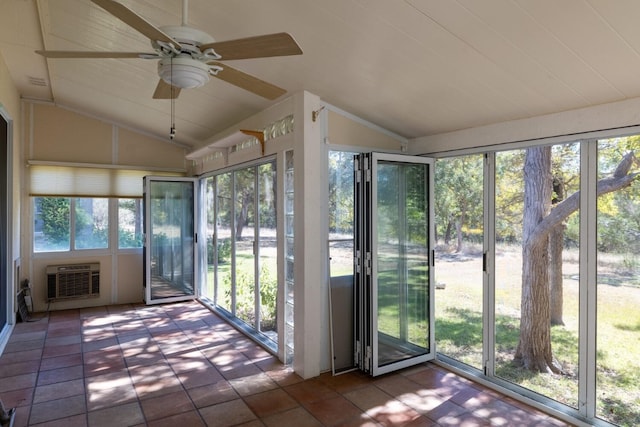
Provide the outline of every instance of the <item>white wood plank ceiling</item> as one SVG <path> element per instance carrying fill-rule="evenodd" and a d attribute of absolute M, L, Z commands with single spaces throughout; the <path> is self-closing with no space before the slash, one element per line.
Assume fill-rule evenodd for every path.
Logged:
<path fill-rule="evenodd" d="M 232 61 L 234 67 L 293 92 L 307 90 L 320 96 L 323 100 L 409 138 L 591 106 L 640 96 L 640 2 L 634 0 L 271 0 L 189 0 L 189 25 L 209 33 L 218 41 L 278 32 L 289 32 L 305 52 L 298 56 Z M 148 39 L 88 0 L 0 0 L 0 51 L 23 97 L 50 101 L 165 137 L 170 127 L 170 101 L 151 99 L 157 82 L 156 61 L 136 59 L 45 59 L 33 53 L 34 49 L 109 51 L 151 51 Z M 274 103 L 214 78 L 204 87 L 182 91 L 175 104 L 177 140 L 197 146 L 212 135 Z M 157 26 L 181 24 L 182 0 L 121 0 L 124 4 Z"/>

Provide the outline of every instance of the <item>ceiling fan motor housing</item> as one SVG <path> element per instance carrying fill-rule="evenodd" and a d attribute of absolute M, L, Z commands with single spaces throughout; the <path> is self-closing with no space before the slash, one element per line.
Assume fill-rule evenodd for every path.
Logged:
<path fill-rule="evenodd" d="M 188 56 L 180 56 L 173 58 L 164 58 L 159 61 L 158 66 L 158 74 L 165 82 L 173 86 L 183 89 L 195 88 L 205 85 L 209 80 L 209 66 Z"/>
<path fill-rule="evenodd" d="M 158 64 L 158 74 L 165 82 L 175 87 L 183 89 L 195 88 L 205 85 L 209 80 L 210 66 L 206 64 L 203 60 L 207 61 L 212 59 L 211 54 L 205 55 L 200 51 L 199 46 L 203 44 L 213 43 L 215 41 L 211 36 L 204 32 L 187 26 L 165 26 L 160 29 L 180 43 L 181 50 L 177 53 L 161 59 Z M 151 42 L 156 50 L 160 48 L 157 42 Z"/>

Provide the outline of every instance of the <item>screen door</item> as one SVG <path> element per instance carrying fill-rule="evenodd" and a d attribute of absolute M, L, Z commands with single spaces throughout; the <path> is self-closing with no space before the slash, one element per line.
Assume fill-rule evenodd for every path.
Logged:
<path fill-rule="evenodd" d="M 195 211 L 196 213 L 196 179 L 188 178 L 147 177 L 144 180 L 144 226 L 145 238 L 144 252 L 145 298 L 147 304 L 163 303 L 197 298 L 195 285 L 196 259 L 195 255 L 197 241 Z"/>

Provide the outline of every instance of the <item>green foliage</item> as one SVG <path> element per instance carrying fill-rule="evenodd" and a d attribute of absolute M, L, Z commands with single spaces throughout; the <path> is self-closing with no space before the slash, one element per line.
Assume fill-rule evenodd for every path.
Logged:
<path fill-rule="evenodd" d="M 277 329 L 276 319 L 277 309 L 277 288 L 278 290 L 277 276 L 269 268 L 265 261 L 261 266 L 260 273 L 260 305 L 261 327 L 262 331 Z"/>
<path fill-rule="evenodd" d="M 43 234 L 48 243 L 55 244 L 63 242 L 69 242 L 70 230 L 70 198 L 47 197 L 37 198 L 38 207 L 38 211 L 42 220 L 42 228 Z"/>
<path fill-rule="evenodd" d="M 74 249 L 83 249 L 104 248 L 108 247 L 108 201 L 105 199 L 77 198 L 74 203 L 75 209 L 74 221 L 75 231 L 75 236 Z"/>
<path fill-rule="evenodd" d="M 380 241 L 388 241 L 400 238 L 400 236 L 411 244 L 423 246 L 427 243 L 428 232 L 426 227 L 427 203 L 427 179 L 426 170 L 423 165 L 416 165 L 400 167 L 394 164 L 379 163 L 378 168 L 377 208 L 378 234 Z"/>
<path fill-rule="evenodd" d="M 236 316 L 255 328 L 255 285 L 253 277 L 253 266 L 246 262 L 243 268 L 236 269 Z M 266 263 L 262 263 L 260 271 L 259 283 L 260 283 L 260 303 L 261 331 L 276 330 L 277 298 L 277 279 L 271 271 Z M 230 282 L 231 276 L 224 277 L 225 283 L 224 288 L 231 289 Z"/>
<path fill-rule="evenodd" d="M 118 238 L 119 248 L 138 248 L 142 246 L 142 235 L 137 235 L 133 232 L 126 230 L 120 227 L 118 233 Z"/>
<path fill-rule="evenodd" d="M 483 176 L 483 155 L 473 155 L 437 160 L 435 171 L 435 194 L 436 238 L 443 238 L 447 244 L 452 237 L 453 231 L 458 227 L 469 236 L 479 237 L 479 241 L 482 242 Z"/>
<path fill-rule="evenodd" d="M 329 206 L 328 210 L 329 216 L 329 229 L 330 233 L 338 233 L 349 234 L 353 233 L 354 195 L 354 185 L 353 181 L 354 171 L 354 165 L 353 158 L 356 153 L 332 151 L 329 154 L 329 189 L 328 198 Z"/>
<path fill-rule="evenodd" d="M 231 239 L 219 239 L 217 242 L 217 248 L 214 249 L 213 241 L 214 242 L 213 236 L 207 237 L 207 262 L 210 266 L 214 264 L 214 256 L 217 255 L 217 260 L 218 264 L 221 264 L 229 262 L 231 254 Z"/>
<path fill-rule="evenodd" d="M 517 243 L 521 241 L 522 235 L 522 223 L 524 204 L 524 177 L 523 170 L 525 150 L 512 150 L 510 151 L 496 153 L 496 179 L 495 202 L 497 214 L 495 219 L 496 239 L 499 242 L 510 243 Z"/>

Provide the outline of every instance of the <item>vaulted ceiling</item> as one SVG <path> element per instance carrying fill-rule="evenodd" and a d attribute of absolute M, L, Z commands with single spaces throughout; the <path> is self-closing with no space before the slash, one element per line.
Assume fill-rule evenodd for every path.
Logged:
<path fill-rule="evenodd" d="M 304 51 L 304 55 L 230 61 L 231 66 L 292 92 L 306 90 L 320 96 L 324 101 L 409 138 L 574 109 L 631 98 L 640 97 L 640 2 L 633 0 L 189 0 L 188 23 L 219 41 L 288 31 Z M 0 0 L 0 51 L 23 98 L 48 101 L 167 138 L 171 119 L 171 101 L 151 98 L 158 81 L 156 61 L 139 59 L 46 59 L 34 53 L 35 49 L 101 51 L 152 51 L 148 39 L 89 0 Z M 178 141 L 196 146 L 218 132 L 286 97 L 268 100 L 214 78 L 201 88 L 183 90 L 174 105 Z M 120 1 L 155 26 L 178 25 L 182 22 L 182 0 L 124 0 Z"/>

